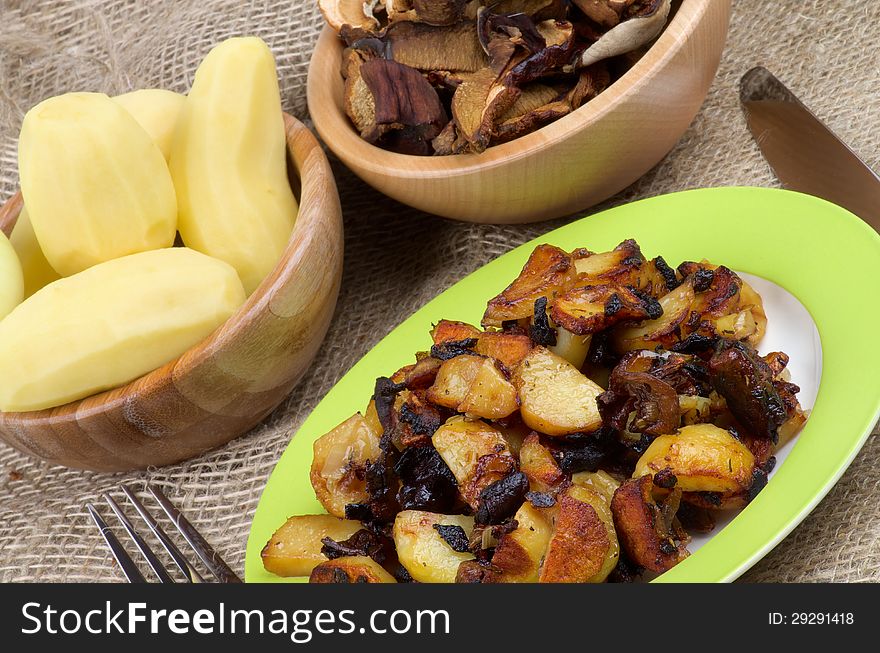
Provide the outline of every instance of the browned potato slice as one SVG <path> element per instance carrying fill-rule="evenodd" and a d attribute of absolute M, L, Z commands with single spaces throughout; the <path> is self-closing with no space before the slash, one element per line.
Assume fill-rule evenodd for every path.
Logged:
<path fill-rule="evenodd" d="M 434 525 L 460 526 L 469 538 L 474 526 L 473 517 L 457 515 L 444 515 L 422 511 L 406 510 L 397 514 L 393 528 L 393 537 L 399 560 L 415 581 L 425 583 L 454 583 L 460 562 L 475 559 L 471 553 L 454 551 Z"/>
<path fill-rule="evenodd" d="M 767 322 L 767 318 L 761 297 L 747 282 L 743 281 L 740 291 L 740 299 L 739 308 L 743 310 L 748 310 L 755 323 L 755 328 L 753 333 L 748 336 L 747 340 L 752 347 L 757 347 L 760 342 L 763 338 L 766 332 Z"/>
<path fill-rule="evenodd" d="M 579 284 L 575 287 L 568 289 L 556 298 L 550 311 L 550 315 L 554 322 L 574 334 L 582 336 L 602 331 L 623 321 L 637 321 L 660 318 L 661 308 L 656 299 L 644 294 L 638 295 L 630 288 L 614 284 L 586 285 Z"/>
<path fill-rule="evenodd" d="M 527 476 L 531 491 L 548 492 L 559 487 L 565 479 L 565 475 L 548 449 L 542 445 L 537 434 L 533 433 L 524 440 L 520 450 L 520 470 Z"/>
<path fill-rule="evenodd" d="M 564 435 L 577 432 L 587 432 L 597 429 L 601 424 L 596 398 L 604 390 L 578 371 L 572 364 L 543 347 L 535 347 L 522 362 L 514 374 L 514 383 L 519 393 L 522 417 L 526 424 L 533 429 L 548 435 Z"/>
<path fill-rule="evenodd" d="M 578 369 L 582 368 L 589 352 L 592 337 L 591 335 L 581 336 L 574 334 L 562 327 L 557 327 L 557 341 L 555 345 L 548 347 L 550 351 L 566 360 Z"/>
<path fill-rule="evenodd" d="M 646 261 L 635 240 L 629 239 L 619 244 L 614 250 L 601 253 L 594 253 L 584 249 L 575 250 L 572 254 L 575 269 L 580 277 L 599 283 L 612 283 L 635 286 L 642 266 Z"/>
<path fill-rule="evenodd" d="M 642 349 L 652 350 L 658 347 L 668 349 L 681 340 L 681 327 L 690 315 L 695 296 L 692 279 L 688 279 L 674 290 L 664 295 L 658 300 L 663 312 L 658 319 L 646 321 L 636 326 L 619 326 L 614 329 L 612 338 L 615 348 L 620 352 Z"/>
<path fill-rule="evenodd" d="M 308 576 L 316 565 L 328 560 L 321 552 L 322 538 L 328 537 L 336 541 L 346 540 L 363 527 L 359 521 L 340 519 L 331 515 L 304 515 L 291 517 L 273 535 L 263 549 L 261 555 L 264 568 L 271 573 L 285 577 Z"/>
<path fill-rule="evenodd" d="M 571 258 L 567 253 L 556 247 L 545 244 L 535 248 L 519 276 L 500 294 L 489 301 L 481 323 L 485 327 L 491 326 L 499 327 L 506 321 L 523 319 L 533 316 L 535 301 L 542 296 L 551 299 L 564 287 L 574 281 L 576 274 Z"/>
<path fill-rule="evenodd" d="M 310 480 L 319 501 L 330 514 L 341 518 L 345 517 L 345 505 L 352 503 L 361 503 L 368 499 L 364 477 L 367 462 L 377 460 L 380 454 L 379 435 L 361 414 L 357 413 L 353 416 L 314 442 L 314 456 L 310 472 Z"/>
<path fill-rule="evenodd" d="M 543 510 L 536 508 L 526 501 L 514 515 L 518 526 L 512 531 L 502 536 L 499 541 L 492 559 L 492 566 L 496 571 L 483 582 L 514 583 L 538 582 L 539 569 L 550 541 L 552 533 L 550 520 Z"/>
<path fill-rule="evenodd" d="M 682 426 L 686 426 L 710 421 L 712 414 L 712 399 L 696 395 L 678 395 L 679 407 L 681 414 L 681 422 Z"/>
<path fill-rule="evenodd" d="M 587 487 L 594 491 L 603 497 L 608 504 L 610 511 L 610 503 L 616 490 L 620 486 L 620 482 L 605 471 L 600 470 L 595 472 L 580 472 L 573 474 L 571 480 L 573 485 Z"/>
<path fill-rule="evenodd" d="M 522 445 L 526 439 L 533 431 L 522 421 L 521 416 L 517 413 L 515 413 L 507 418 L 493 422 L 493 426 L 500 431 L 513 455 L 519 457 Z"/>
<path fill-rule="evenodd" d="M 381 434 L 384 430 L 381 424 L 378 414 L 375 401 L 371 399 L 364 414 L 364 418 L 371 430 L 377 434 Z"/>
<path fill-rule="evenodd" d="M 726 317 L 721 320 L 718 326 L 719 331 L 727 331 L 729 335 L 718 333 L 723 336 L 739 340 L 745 338 L 750 345 L 756 348 L 766 332 L 767 319 L 762 298 L 749 284 L 737 276 L 740 286 L 734 307 L 731 314 L 738 317 Z M 689 274 L 700 268 L 716 271 L 720 266 L 715 265 L 704 259 L 698 263 L 687 262 L 680 265 L 680 271 Z"/>
<path fill-rule="evenodd" d="M 478 353 L 499 361 L 509 370 L 513 370 L 530 351 L 533 344 L 527 335 L 489 331 L 480 334 L 475 350 Z"/>
<path fill-rule="evenodd" d="M 631 561 L 653 572 L 661 573 L 671 568 L 689 555 L 686 546 L 686 537 L 674 523 L 681 490 L 676 490 L 669 495 L 667 503 L 659 506 L 652 496 L 653 485 L 652 476 L 646 475 L 623 482 L 614 494 L 611 504 L 614 525 L 622 547 Z"/>
<path fill-rule="evenodd" d="M 426 396 L 429 401 L 440 406 L 455 409 L 464 401 L 471 386 L 487 359 L 474 355 L 460 355 L 443 362 L 438 372 L 433 385 L 429 388 Z"/>
<path fill-rule="evenodd" d="M 745 492 L 751 485 L 755 466 L 754 456 L 744 444 L 735 438 L 727 431 L 712 424 L 695 424 L 681 429 L 677 435 L 663 435 L 654 440 L 639 460 L 634 471 L 634 477 L 640 477 L 647 474 L 652 476 L 662 470 L 670 470 L 677 479 L 677 486 L 684 492 L 712 492 L 724 494 Z"/>
<path fill-rule="evenodd" d="M 456 342 L 479 337 L 481 333 L 479 329 L 467 323 L 447 320 L 442 320 L 430 331 L 434 345 L 446 342 Z"/>
<path fill-rule="evenodd" d="M 600 494 L 584 486 L 573 486 L 557 498 L 558 511 L 555 518 L 554 529 L 539 576 L 539 582 L 603 582 L 618 563 L 619 550 L 608 503 Z"/>
<path fill-rule="evenodd" d="M 340 557 L 334 560 L 326 561 L 314 567 L 311 573 L 309 583 L 396 583 L 395 579 L 383 568 L 371 558 L 363 556 Z"/>
<path fill-rule="evenodd" d="M 498 419 L 509 416 L 519 408 L 516 389 L 498 368 L 494 359 L 468 355 L 460 355 L 446 361 L 441 365 L 433 385 L 427 390 L 427 399 L 435 404 L 446 407 L 471 416 L 489 419 Z"/>
<path fill-rule="evenodd" d="M 483 362 L 464 398 L 457 408 L 458 412 L 464 413 L 470 416 L 488 419 L 499 419 L 509 416 L 519 408 L 518 398 L 516 390 L 496 366 L 494 360 L 486 358 Z"/>
<path fill-rule="evenodd" d="M 502 434 L 497 430 L 480 420 L 473 421 L 457 416 L 451 418 L 435 432 L 432 438 L 434 446 L 455 477 L 463 498 L 475 511 L 479 506 L 479 496 L 483 489 L 492 483 L 506 477 L 517 465 Z"/>

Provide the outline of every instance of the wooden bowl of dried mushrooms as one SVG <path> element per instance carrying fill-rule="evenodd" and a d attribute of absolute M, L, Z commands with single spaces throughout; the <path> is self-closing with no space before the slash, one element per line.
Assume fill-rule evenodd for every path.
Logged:
<path fill-rule="evenodd" d="M 427 212 L 459 220 L 483 223 L 525 223 L 556 217 L 587 208 L 632 184 L 668 153 L 694 118 L 714 78 L 727 32 L 732 0 L 503 0 L 493 3 L 480 0 L 318 0 L 327 22 L 313 53 L 308 76 L 308 103 L 313 124 L 329 148 L 364 181 L 390 197 Z"/>

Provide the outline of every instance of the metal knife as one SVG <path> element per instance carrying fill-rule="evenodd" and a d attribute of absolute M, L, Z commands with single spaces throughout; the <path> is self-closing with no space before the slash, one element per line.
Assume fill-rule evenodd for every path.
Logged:
<path fill-rule="evenodd" d="M 740 99 L 747 123 L 752 135 L 774 172 L 785 188 L 813 195 L 842 206 L 860 217 L 880 233 L 880 177 L 806 107 L 787 87 L 765 68 L 756 67 L 746 73 L 740 81 Z"/>

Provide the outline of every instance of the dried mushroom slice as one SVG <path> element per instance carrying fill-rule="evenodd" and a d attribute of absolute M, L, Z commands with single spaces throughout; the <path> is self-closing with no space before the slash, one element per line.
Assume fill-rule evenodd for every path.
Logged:
<path fill-rule="evenodd" d="M 558 86 L 548 86 L 543 83 L 537 82 L 527 85 L 514 103 L 497 121 L 493 131 L 493 142 L 506 142 L 531 132 L 570 113 L 598 95 L 610 85 L 610 76 L 606 67 L 601 63 L 582 70 L 571 88 L 560 90 Z"/>
<path fill-rule="evenodd" d="M 357 70 L 346 81 L 345 105 L 347 113 L 365 140 L 408 154 L 429 154 L 431 141 L 441 132 L 448 119 L 436 91 L 419 72 L 414 69 L 396 62 L 382 59 L 369 59 L 356 66 L 349 66 L 350 71 Z"/>
<path fill-rule="evenodd" d="M 486 66 L 487 60 L 478 38 L 476 24 L 467 20 L 452 25 L 439 27 L 421 23 L 407 22 L 391 24 L 379 38 L 389 44 L 390 59 L 422 71 L 430 71 L 439 70 L 465 72 L 475 72 Z"/>
<path fill-rule="evenodd" d="M 623 12 L 620 22 L 604 34 L 580 55 L 578 66 L 587 66 L 602 60 L 621 55 L 635 50 L 656 38 L 665 27 L 671 8 L 671 0 L 646 0 L 639 2 L 634 2 Z M 601 3 L 577 2 L 578 6 L 592 4 L 612 4 L 611 2 Z"/>
<path fill-rule="evenodd" d="M 382 4 L 377 0 L 318 0 L 319 8 L 329 26 L 337 32 L 341 31 L 345 25 L 369 31 L 374 31 L 380 29 L 380 24 L 373 13 L 377 6 Z"/>

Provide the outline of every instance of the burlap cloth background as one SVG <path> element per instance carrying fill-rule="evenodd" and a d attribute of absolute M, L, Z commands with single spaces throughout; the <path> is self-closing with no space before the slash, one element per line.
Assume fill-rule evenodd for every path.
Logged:
<path fill-rule="evenodd" d="M 250 520 L 269 473 L 301 421 L 339 377 L 392 328 L 438 292 L 505 251 L 566 221 L 519 227 L 463 225 L 417 213 L 372 191 L 334 160 L 345 217 L 346 241 L 345 276 L 336 316 L 319 359 L 287 401 L 256 431 L 193 462 L 143 473 L 114 475 L 75 472 L 34 461 L 0 444 L 0 581 L 74 581 L 119 580 L 119 575 L 82 506 L 123 481 L 141 487 L 150 480 L 174 498 L 235 569 L 242 570 Z M 43 98 L 68 91 L 89 90 L 117 93 L 140 87 L 161 87 L 186 92 L 197 64 L 215 42 L 232 35 L 257 34 L 268 42 L 276 55 L 286 110 L 306 119 L 305 81 L 309 56 L 322 22 L 313 0 L 242 2 L 227 0 L 0 0 L 0 199 L 7 199 L 17 185 L 16 140 L 23 112 Z M 747 134 L 739 109 L 736 89 L 739 76 L 754 64 L 769 66 L 872 165 L 880 163 L 880 3 L 870 0 L 737 0 L 720 72 L 698 117 L 673 152 L 638 183 L 605 205 L 687 188 L 727 185 L 776 186 L 775 179 Z M 744 577 L 750 581 L 880 581 L 880 441 L 876 432 L 842 480 L 806 521 Z"/>

